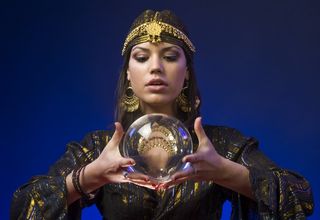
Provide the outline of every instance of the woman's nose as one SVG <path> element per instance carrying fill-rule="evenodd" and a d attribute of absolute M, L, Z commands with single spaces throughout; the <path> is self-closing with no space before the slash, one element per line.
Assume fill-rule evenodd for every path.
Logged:
<path fill-rule="evenodd" d="M 162 73 L 163 71 L 163 64 L 161 58 L 157 55 L 155 55 L 151 57 L 150 62 L 150 72 L 151 74 L 156 73 Z"/>

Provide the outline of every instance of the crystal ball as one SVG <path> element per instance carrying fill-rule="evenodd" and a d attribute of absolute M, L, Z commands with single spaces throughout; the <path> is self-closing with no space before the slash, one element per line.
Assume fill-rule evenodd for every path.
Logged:
<path fill-rule="evenodd" d="M 122 144 L 122 152 L 125 157 L 129 157 L 135 160 L 136 164 L 128 169 L 131 172 L 140 173 L 149 176 L 150 179 L 155 182 L 161 183 L 169 180 L 170 176 L 179 171 L 187 168 L 190 164 L 182 162 L 182 158 L 186 155 L 193 153 L 193 145 L 191 136 L 187 129 L 182 122 L 175 118 L 162 114 L 147 114 L 134 121 L 128 129 L 124 137 Z"/>

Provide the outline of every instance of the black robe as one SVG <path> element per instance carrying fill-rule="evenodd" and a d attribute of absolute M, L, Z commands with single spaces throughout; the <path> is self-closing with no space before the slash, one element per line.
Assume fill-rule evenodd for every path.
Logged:
<path fill-rule="evenodd" d="M 312 193 L 309 183 L 301 176 L 293 172 L 280 168 L 267 158 L 258 148 L 258 142 L 253 138 L 244 137 L 236 130 L 231 128 L 218 126 L 204 126 L 206 133 L 219 154 L 248 168 L 251 186 L 256 202 L 235 192 L 211 182 L 197 182 L 190 180 L 162 192 L 158 192 L 129 183 L 115 184 L 107 184 L 99 189 L 94 199 L 90 201 L 78 200 L 68 207 L 66 196 L 67 192 L 65 178 L 72 170 L 97 158 L 112 136 L 113 131 L 96 131 L 88 134 L 81 143 L 73 142 L 69 143 L 65 153 L 50 169 L 47 175 L 34 177 L 27 183 L 19 188 L 14 194 L 11 209 L 11 219 L 81 219 L 81 209 L 89 205 L 96 204 L 103 218 L 112 220 L 131 219 L 209 219 L 213 220 L 221 218 L 223 203 L 228 199 L 232 205 L 231 219 L 304 219 L 313 212 L 313 202 Z M 191 130 L 195 151 L 198 145 L 195 133 Z"/>

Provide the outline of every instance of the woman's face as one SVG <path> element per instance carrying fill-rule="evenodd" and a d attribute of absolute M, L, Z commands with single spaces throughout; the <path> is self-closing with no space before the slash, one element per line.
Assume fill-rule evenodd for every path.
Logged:
<path fill-rule="evenodd" d="M 150 42 L 146 42 L 134 46 L 131 51 L 127 73 L 127 78 L 131 83 L 134 92 L 139 99 L 143 110 L 147 113 L 151 113 L 150 109 L 160 112 L 165 108 L 173 110 L 175 100 L 183 88 L 184 80 L 190 76 L 188 75 L 186 58 L 182 48 L 176 45 L 164 42 L 155 44 Z"/>

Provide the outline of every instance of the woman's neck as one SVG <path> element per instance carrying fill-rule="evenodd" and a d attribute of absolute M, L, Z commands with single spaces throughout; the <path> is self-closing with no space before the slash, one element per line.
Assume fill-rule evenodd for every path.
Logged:
<path fill-rule="evenodd" d="M 159 113 L 174 117 L 175 117 L 176 113 L 174 105 L 154 105 L 142 104 L 141 107 L 142 112 L 144 112 L 146 114 Z"/>

